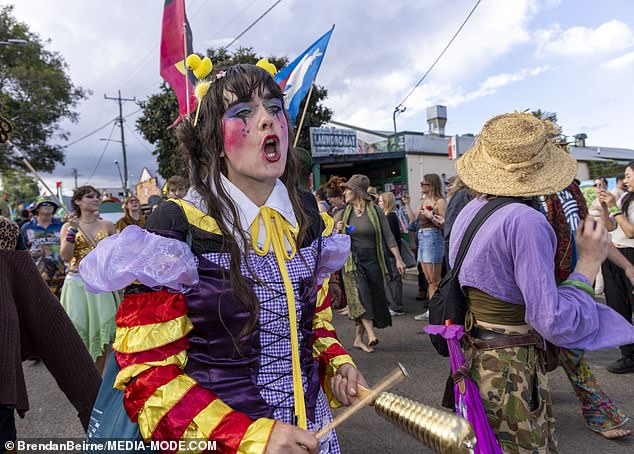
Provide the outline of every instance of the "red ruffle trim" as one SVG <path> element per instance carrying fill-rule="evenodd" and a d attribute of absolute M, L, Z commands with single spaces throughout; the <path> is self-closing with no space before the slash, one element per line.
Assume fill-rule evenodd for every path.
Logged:
<path fill-rule="evenodd" d="M 189 340 L 186 336 L 167 345 L 150 350 L 136 353 L 125 353 L 115 352 L 116 361 L 121 369 L 136 364 L 158 361 L 164 360 L 169 357 L 189 348 Z"/>
<path fill-rule="evenodd" d="M 167 365 L 169 366 L 156 367 L 144 372 L 125 389 L 123 404 L 131 420 L 136 422 L 138 413 L 150 396 L 161 386 L 166 384 L 183 373 L 176 365 Z"/>
<path fill-rule="evenodd" d="M 119 327 L 131 327 L 164 322 L 175 319 L 188 313 L 185 297 L 179 293 L 172 293 L 166 290 L 133 294 L 126 295 L 122 302 L 116 315 L 116 325 Z"/>

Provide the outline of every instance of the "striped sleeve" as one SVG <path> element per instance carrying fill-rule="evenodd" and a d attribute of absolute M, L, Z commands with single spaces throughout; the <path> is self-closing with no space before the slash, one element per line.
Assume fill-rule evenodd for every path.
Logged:
<path fill-rule="evenodd" d="M 353 360 L 340 343 L 337 337 L 336 332 L 332 324 L 332 315 L 330 295 L 328 289 L 329 278 L 326 278 L 318 290 L 317 297 L 316 308 L 312 326 L 314 333 L 313 356 L 319 365 L 320 381 L 329 403 L 332 408 L 340 407 L 341 403 L 335 398 L 330 387 L 330 379 L 335 375 L 338 368 L 344 364 L 354 364 Z M 327 236 L 333 234 L 334 222 L 331 217 L 322 212 L 322 216 L 325 226 L 322 236 Z"/>
<path fill-rule="evenodd" d="M 233 410 L 220 400 L 216 394 L 202 387 L 193 379 L 183 372 L 187 359 L 188 340 L 187 335 L 194 327 L 187 316 L 186 300 L 182 294 L 164 291 L 127 294 L 119 308 L 116 319 L 117 331 L 113 348 L 120 371 L 115 382 L 115 387 L 124 390 L 124 406 L 131 420 L 138 422 L 141 434 L 145 440 L 209 439 L 215 441 L 222 452 L 231 453 L 264 453 L 274 425 L 274 420 L 263 418 L 253 421 L 247 415 Z"/>

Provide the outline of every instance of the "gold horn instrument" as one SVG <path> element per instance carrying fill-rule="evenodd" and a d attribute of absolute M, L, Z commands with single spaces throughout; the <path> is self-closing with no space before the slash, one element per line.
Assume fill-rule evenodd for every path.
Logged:
<path fill-rule="evenodd" d="M 332 422 L 317 433 L 317 438 L 321 439 L 364 406 L 368 405 L 373 406 L 378 414 L 406 432 L 435 452 L 441 454 L 472 454 L 476 441 L 473 429 L 467 420 L 459 416 L 449 412 L 437 409 L 385 391 L 395 384 L 409 376 L 403 365 L 399 363 L 397 368 L 379 384 L 370 390 L 358 384 L 357 393 L 357 399 L 354 404 L 342 411 Z"/>
<path fill-rule="evenodd" d="M 376 413 L 380 415 L 412 436 L 435 452 L 441 454 L 472 454 L 476 441 L 473 429 L 467 420 L 455 414 L 442 410 L 387 392 L 383 392 L 376 399 L 374 405 Z"/>

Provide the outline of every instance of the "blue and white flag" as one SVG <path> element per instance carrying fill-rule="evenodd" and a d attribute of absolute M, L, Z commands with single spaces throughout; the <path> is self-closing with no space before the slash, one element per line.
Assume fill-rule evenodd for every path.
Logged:
<path fill-rule="evenodd" d="M 312 84 L 316 77 L 325 53 L 331 35 L 334 28 L 334 27 L 321 37 L 296 59 L 292 62 L 280 70 L 274 77 L 276 81 L 281 87 L 284 92 L 286 108 L 292 124 L 294 124 L 299 110 L 300 103 L 309 91 Z"/>

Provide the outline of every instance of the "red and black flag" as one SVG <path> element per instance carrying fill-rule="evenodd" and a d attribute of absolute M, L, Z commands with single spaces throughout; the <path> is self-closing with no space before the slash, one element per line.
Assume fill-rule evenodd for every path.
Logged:
<path fill-rule="evenodd" d="M 185 115 L 196 110 L 196 99 L 194 95 L 195 76 L 191 72 L 186 70 L 185 61 L 187 55 L 193 53 L 192 34 L 186 17 L 184 0 L 165 0 L 162 23 L 161 47 L 160 52 L 160 76 L 174 89 L 179 105 L 179 116 L 171 127 L 176 126 Z"/>

